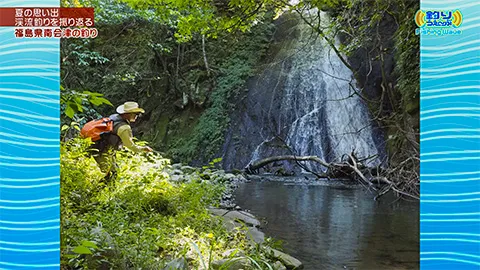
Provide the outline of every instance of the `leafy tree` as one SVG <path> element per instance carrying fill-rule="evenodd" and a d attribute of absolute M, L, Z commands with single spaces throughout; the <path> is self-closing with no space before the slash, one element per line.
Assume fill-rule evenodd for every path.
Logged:
<path fill-rule="evenodd" d="M 214 1 L 196 0 L 191 1 L 187 0 L 153 0 L 149 1 L 131 0 L 121 0 L 127 3 L 135 9 L 150 10 L 154 10 L 164 23 L 175 27 L 176 31 L 175 35 L 179 41 L 184 42 L 191 40 L 194 34 L 199 34 L 215 38 L 224 32 L 246 31 L 253 25 L 261 21 L 267 12 L 273 8 L 283 6 L 278 1 L 268 0 L 264 1 L 258 0 L 250 0 L 244 1 L 236 0 L 226 1 L 218 0 Z"/>

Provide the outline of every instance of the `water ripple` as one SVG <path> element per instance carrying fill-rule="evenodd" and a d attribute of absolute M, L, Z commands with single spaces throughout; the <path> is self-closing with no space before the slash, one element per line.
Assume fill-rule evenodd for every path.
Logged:
<path fill-rule="evenodd" d="M 60 252 L 60 248 L 44 249 L 26 249 L 8 248 L 0 246 L 0 250 L 10 251 L 23 252 L 27 253 L 30 252 L 35 252 L 33 253 L 42 252 L 42 253 L 49 252 L 56 252 L 56 253 Z"/>
<path fill-rule="evenodd" d="M 458 48 L 462 48 L 469 45 L 474 44 L 480 43 L 480 40 L 471 40 L 469 41 L 468 41 L 460 43 L 456 43 L 452 45 L 442 46 L 422 46 L 420 47 L 421 51 L 436 51 L 438 52 L 440 50 L 449 50 Z M 421 71 L 423 72 L 431 70 L 436 70 L 434 69 L 422 69 Z"/>
<path fill-rule="evenodd" d="M 22 179 L 4 178 L 0 178 L 0 182 L 16 182 L 20 183 L 25 182 L 37 182 L 54 180 L 58 180 L 61 178 L 58 176 L 54 176 L 52 177 L 32 178 L 26 179 Z"/>
<path fill-rule="evenodd" d="M 0 261 L 0 265 L 4 265 L 18 267 L 23 267 L 40 268 L 45 268 L 56 267 L 60 267 L 60 264 L 22 264 L 6 262 Z"/>
<path fill-rule="evenodd" d="M 58 91 L 42 91 L 36 90 L 22 89 L 14 88 L 16 89 L 10 88 L 0 88 L 0 92 L 20 93 L 34 94 L 37 95 L 46 95 L 59 97 L 60 93 L 59 95 Z"/>
<path fill-rule="evenodd" d="M 0 198 L 0 203 L 11 203 L 16 204 L 31 203 L 42 202 L 55 200 L 54 201 L 60 200 L 60 197 L 54 197 L 52 198 L 48 198 L 33 200 L 20 200 L 16 201 L 6 200 L 1 200 Z"/>
<path fill-rule="evenodd" d="M 420 259 L 422 261 L 429 261 L 434 260 L 443 261 L 447 261 L 458 262 L 463 263 L 476 265 L 480 265 L 480 263 L 468 260 L 455 259 L 451 258 L 435 257 L 430 258 L 426 258 L 423 256 L 421 256 Z"/>
<path fill-rule="evenodd" d="M 468 68 L 471 67 L 480 67 L 480 63 L 470 63 L 472 64 L 467 64 L 461 65 L 445 68 L 441 68 L 423 69 L 422 68 L 421 73 L 440 73 L 442 72 L 455 70 Z M 478 43 L 480 43 L 480 40 L 478 40 Z M 474 58 L 477 59 L 479 58 Z M 426 78 L 428 77 L 423 77 Z M 456 76 L 455 74 L 454 76 Z"/>
<path fill-rule="evenodd" d="M 59 202 L 55 204 L 40 205 L 32 206 L 4 206 L 0 205 L 0 209 L 18 210 L 29 210 L 38 209 L 51 208 L 55 207 L 56 208 L 60 206 Z"/>
<path fill-rule="evenodd" d="M 41 231 L 52 230 L 56 230 L 60 229 L 60 226 L 39 227 L 31 227 L 27 228 L 15 227 L 6 227 L 0 226 L 0 230 L 18 231 Z"/>
<path fill-rule="evenodd" d="M 476 223 L 480 222 L 480 219 L 420 219 L 420 222 L 446 222 L 465 222 Z M 468 239 L 456 239 L 457 242 L 457 240 L 460 242 L 469 242 Z M 449 239 L 437 239 L 433 240 L 429 239 L 432 241 L 436 241 L 447 240 Z M 480 241 L 475 241 L 475 243 L 480 243 Z M 421 242 L 424 239 L 420 239 Z M 464 240 L 466 241 L 463 241 Z"/>
<path fill-rule="evenodd" d="M 437 183 L 448 183 L 465 182 L 480 181 L 480 177 L 476 177 L 472 178 L 465 178 L 457 179 L 439 180 L 426 180 L 422 178 L 421 183 L 421 184 L 425 184 L 432 183 L 430 184 Z M 421 176 L 424 176 L 424 174 L 421 174 Z"/>
<path fill-rule="evenodd" d="M 421 53 L 421 57 L 430 58 L 444 58 L 446 57 L 458 55 L 470 52 L 478 52 L 480 49 L 480 47 L 471 47 L 473 48 L 468 48 L 461 50 L 457 50 L 446 53 L 447 52 L 439 53 Z"/>
<path fill-rule="evenodd" d="M 453 252 L 420 252 L 421 255 L 451 255 L 456 256 L 469 257 L 473 258 L 480 259 L 480 256 L 476 255 L 463 253 Z"/>
<path fill-rule="evenodd" d="M 33 189 L 43 187 L 54 186 L 58 186 L 61 184 L 58 182 L 53 182 L 55 183 L 50 183 L 34 185 L 21 186 L 13 185 L 6 185 L 0 184 L 0 188 L 13 189 Z"/>
<path fill-rule="evenodd" d="M 59 224 L 61 220 L 57 219 L 53 219 L 51 220 L 44 220 L 26 221 L 14 221 L 0 220 L 0 224 L 3 223 L 3 224 L 22 225 L 32 225 L 50 223 L 54 223 Z"/>
<path fill-rule="evenodd" d="M 466 96 L 470 96 L 474 97 L 476 96 L 480 96 L 480 93 L 478 92 L 467 92 L 465 93 L 456 93 L 439 95 L 429 96 L 422 96 L 422 100 L 435 99 L 447 97 L 451 98 L 452 97 Z"/>
<path fill-rule="evenodd" d="M 38 243 L 24 242 L 14 242 L 0 241 L 0 244 L 5 245 L 25 246 L 43 246 L 54 245 L 58 245 L 61 243 L 59 242 L 42 242 Z"/>

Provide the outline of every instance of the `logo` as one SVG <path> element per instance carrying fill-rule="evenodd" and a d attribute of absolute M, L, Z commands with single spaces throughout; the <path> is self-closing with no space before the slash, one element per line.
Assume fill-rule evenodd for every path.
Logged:
<path fill-rule="evenodd" d="M 463 17 L 462 13 L 458 10 L 441 11 L 437 10 L 418 10 L 413 18 L 415 22 L 418 27 L 415 32 L 418 36 L 419 34 L 426 35 L 456 35 L 461 34 L 462 30 L 456 29 L 463 23 Z"/>

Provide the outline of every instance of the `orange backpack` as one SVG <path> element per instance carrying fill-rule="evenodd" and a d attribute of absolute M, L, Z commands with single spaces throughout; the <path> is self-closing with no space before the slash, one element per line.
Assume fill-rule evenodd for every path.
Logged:
<path fill-rule="evenodd" d="M 80 132 L 80 135 L 84 138 L 90 138 L 94 142 L 100 140 L 104 134 L 106 134 L 111 133 L 114 129 L 114 121 L 111 119 L 107 117 L 104 118 L 90 121 L 84 125 Z"/>

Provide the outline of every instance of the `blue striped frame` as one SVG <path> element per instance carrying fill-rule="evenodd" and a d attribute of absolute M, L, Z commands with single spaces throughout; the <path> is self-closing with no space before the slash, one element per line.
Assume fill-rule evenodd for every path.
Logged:
<path fill-rule="evenodd" d="M 459 35 L 431 36 L 421 36 L 421 71 L 420 80 L 421 93 L 420 104 L 421 108 L 420 125 L 421 164 L 420 241 L 420 269 L 480 269 L 480 119 L 480 2 L 475 0 L 436 0 L 421 0 L 421 10 L 459 10 L 463 15 L 463 21 L 459 28 L 463 32 Z"/>
<path fill-rule="evenodd" d="M 60 269 L 60 219 L 59 138 L 60 134 L 59 105 L 59 39 L 35 38 L 14 38 L 14 27 L 1 27 L 0 32 L 0 269 Z M 45 0 L 47 1 L 0 1 L 0 7 L 59 7 L 59 1 Z"/>

